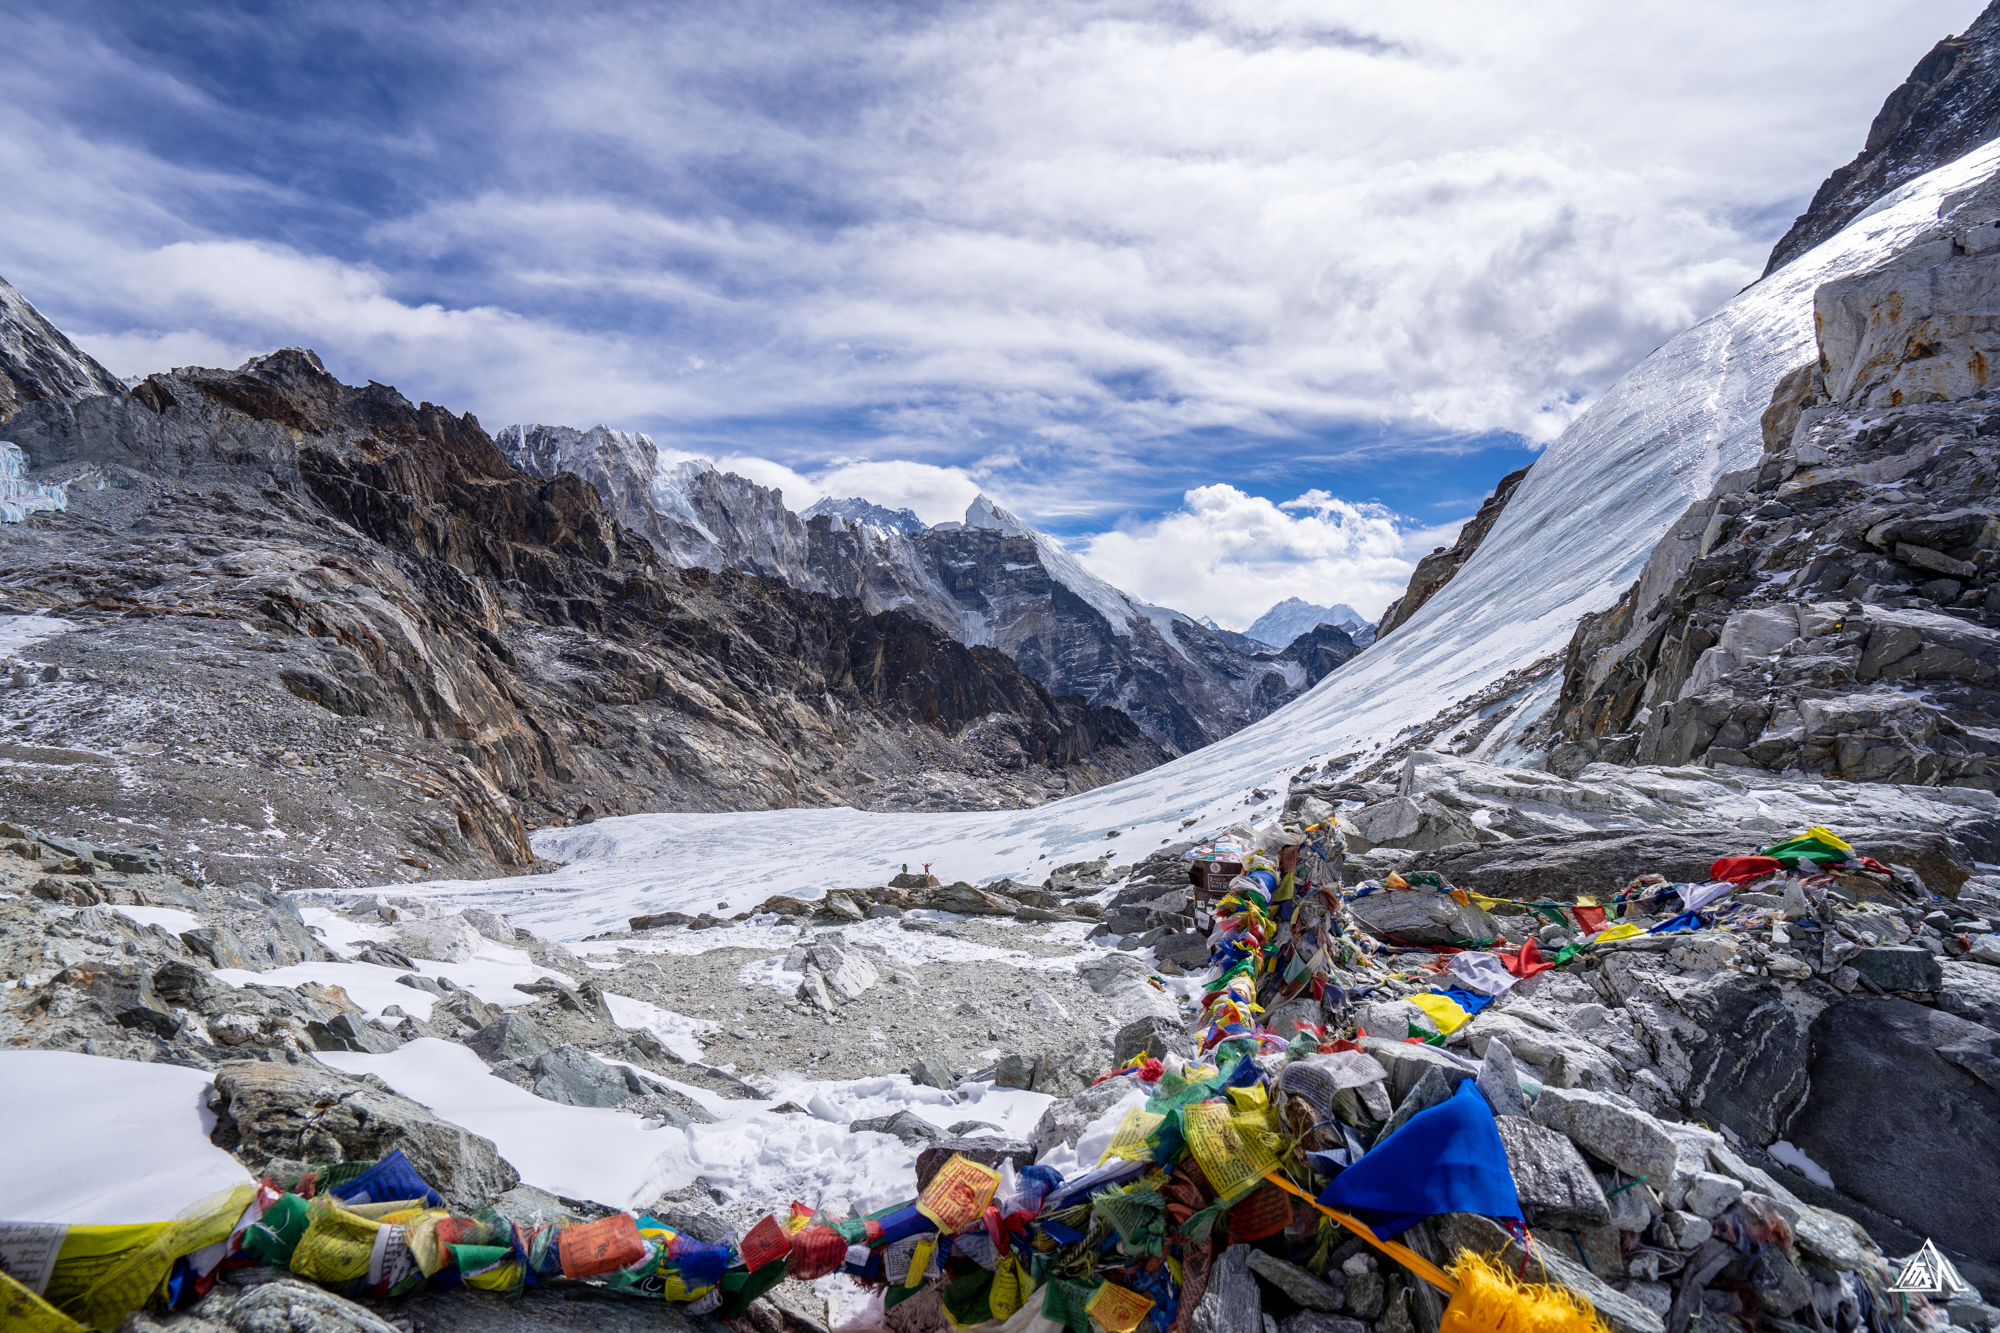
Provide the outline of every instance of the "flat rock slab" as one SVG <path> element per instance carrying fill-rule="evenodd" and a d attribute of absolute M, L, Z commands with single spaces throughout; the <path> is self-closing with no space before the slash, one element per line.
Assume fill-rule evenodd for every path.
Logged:
<path fill-rule="evenodd" d="M 1609 1224 L 1610 1205 L 1586 1163 L 1568 1137 L 1510 1113 L 1495 1119 L 1528 1225 L 1572 1232 Z"/>
<path fill-rule="evenodd" d="M 1386 890 L 1359 897 L 1348 903 L 1350 914 L 1362 928 L 1379 938 L 1400 940 L 1415 944 L 1451 944 L 1477 940 L 1495 940 L 1501 931 L 1495 919 L 1477 906 L 1459 903 L 1449 895 L 1429 888 L 1420 888 L 1404 891 Z"/>
<path fill-rule="evenodd" d="M 1643 1112 L 1618 1105 L 1606 1097 L 1585 1090 L 1545 1087 L 1534 1108 L 1534 1121 L 1567 1137 L 1572 1143 L 1627 1174 L 1664 1182 L 1671 1180 L 1677 1161 L 1676 1145 L 1657 1120 Z"/>

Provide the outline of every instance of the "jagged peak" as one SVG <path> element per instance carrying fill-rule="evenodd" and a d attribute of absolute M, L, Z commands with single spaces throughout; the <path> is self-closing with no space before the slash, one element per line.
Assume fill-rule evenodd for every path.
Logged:
<path fill-rule="evenodd" d="M 123 394 L 126 389 L 119 379 L 61 332 L 6 280 L 0 277 L 0 419 L 5 419 L 24 404 L 46 398 L 73 403 L 92 397 Z"/>
<path fill-rule="evenodd" d="M 806 521 L 824 515 L 840 524 L 856 525 L 894 533 L 911 534 L 925 530 L 927 526 L 915 512 L 907 508 L 891 509 L 860 497 L 840 498 L 825 496 L 815 501 L 799 514 Z"/>

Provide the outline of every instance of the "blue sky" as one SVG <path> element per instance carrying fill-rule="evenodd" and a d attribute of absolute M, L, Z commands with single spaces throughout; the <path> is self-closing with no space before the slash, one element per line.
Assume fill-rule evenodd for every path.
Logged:
<path fill-rule="evenodd" d="M 526 6 L 378 5 L 20 4 L 1 12 L 0 272 L 118 373 L 237 362 L 278 345 L 312 345 L 344 380 L 378 379 L 498 426 L 531 420 L 647 430 L 669 451 L 713 457 L 806 503 L 824 488 L 948 517 L 982 487 L 1138 594 L 1240 628 L 1285 595 L 1379 611 L 1421 555 L 1631 364 L 1744 285 L 1826 172 L 1853 155 L 1879 102 L 1933 41 L 1971 21 L 1976 2 L 1573 4 L 1202 3 Z"/>

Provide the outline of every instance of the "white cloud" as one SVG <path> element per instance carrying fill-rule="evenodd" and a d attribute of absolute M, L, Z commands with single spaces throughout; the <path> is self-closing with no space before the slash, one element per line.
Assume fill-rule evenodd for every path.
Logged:
<path fill-rule="evenodd" d="M 1242 630 L 1280 600 L 1295 596 L 1322 605 L 1345 603 L 1372 618 L 1404 591 L 1416 558 L 1452 541 L 1463 520 L 1439 527 L 1415 528 L 1381 505 L 1348 503 L 1317 490 L 1279 504 L 1220 483 L 1188 490 L 1181 508 L 1151 522 L 1129 525 L 1089 538 L 1078 547 L 1077 556 L 1093 573 L 1139 596 L 1195 616 L 1208 615 L 1227 628 Z"/>
<path fill-rule="evenodd" d="M 857 496 L 891 509 L 909 508 L 928 524 L 962 520 L 966 509 L 980 492 L 979 483 L 963 469 L 902 460 L 851 462 L 814 476 L 822 494 L 842 498 Z"/>

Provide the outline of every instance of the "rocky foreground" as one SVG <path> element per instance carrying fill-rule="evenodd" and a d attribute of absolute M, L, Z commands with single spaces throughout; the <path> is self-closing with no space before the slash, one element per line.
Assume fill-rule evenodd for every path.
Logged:
<path fill-rule="evenodd" d="M 1201 987 L 1227 964 L 1238 917 L 1197 928 L 1185 858 L 1335 827 L 1345 845 L 1312 864 L 1321 885 L 1273 949 L 1321 938 L 1302 989 L 1266 972 L 1253 1031 L 1232 1030 L 1206 1058 L 1269 1091 L 1280 1155 L 1315 1190 L 1469 1081 L 1496 1118 L 1531 1246 L 1472 1212 L 1433 1215 L 1402 1239 L 1443 1264 L 1463 1250 L 1506 1253 L 1510 1266 L 1577 1291 L 1616 1333 L 1685 1333 L 1696 1318 L 1773 1330 L 1989 1326 L 1997 1314 L 1974 1290 L 1928 1303 L 1890 1293 L 1897 1261 L 1931 1239 L 1970 1283 L 2000 1296 L 2000 1260 L 1987 1219 L 2000 1110 L 2000 884 L 1940 822 L 1937 789 L 1879 787 L 1846 807 L 1854 864 L 1781 870 L 1674 922 L 1715 859 L 1783 840 L 1847 795 L 1736 789 L 1707 771 L 1594 768 L 1575 781 L 1429 755 L 1384 785 L 1302 774 L 1277 824 L 1167 848 L 1132 866 L 1068 865 L 1039 886 L 942 884 L 920 874 L 807 902 L 777 898 L 732 919 L 662 912 L 590 941 L 532 940 L 495 914 L 410 895 L 301 896 L 207 885 L 147 847 L 106 847 L 0 825 L 6 1051 L 68 1051 L 207 1071 L 216 1144 L 254 1175 L 294 1187 L 305 1171 L 402 1152 L 453 1211 L 491 1206 L 524 1229 L 632 1211 L 723 1251 L 790 1200 L 743 1164 L 707 1162 L 657 1197 L 578 1197 L 410 1094 L 406 1066 L 355 1064 L 406 1050 L 434 1065 L 458 1058 L 548 1107 L 619 1110 L 661 1142 L 741 1130 L 758 1149 L 832 1133 L 904 1173 L 903 1199 L 949 1156 L 1087 1172 L 1133 1106 L 1200 1076 L 1198 1042 L 1221 1031 Z M 716 1313 L 560 1281 L 507 1299 L 465 1289 L 350 1300 L 267 1264 L 235 1264 L 182 1312 L 134 1315 L 133 1328 L 523 1328 L 731 1318 L 737 1327 L 815 1329 L 862 1317 L 903 1329 L 943 1328 L 949 1283 L 989 1270 L 961 1258 L 881 1317 L 844 1278 L 789 1282 Z M 1152 1295 L 1167 1327 L 1326 1333 L 1430 1333 L 1441 1306 L 1431 1287 L 1300 1203 L 1271 1232 L 1226 1209 L 1202 1240 L 1166 1222 L 1181 1274 Z M 1549 967 L 1456 1017 L 1435 1002 L 1477 958 L 1513 957 L 1531 940 Z M 847 1121 L 824 1089 L 893 1086 L 919 1101 Z M 850 1175 L 849 1197 L 806 1198 L 836 1220 L 895 1203 Z M 2000 803 L 1971 792 L 1958 824 L 1975 840 Z M 1219 1201 L 1188 1158 L 1186 1206 L 1179 1219 Z M 1115 1253 L 1094 1264 L 1111 1281 L 1153 1281 Z M 1625 929 L 1586 932 L 1592 897 Z"/>

